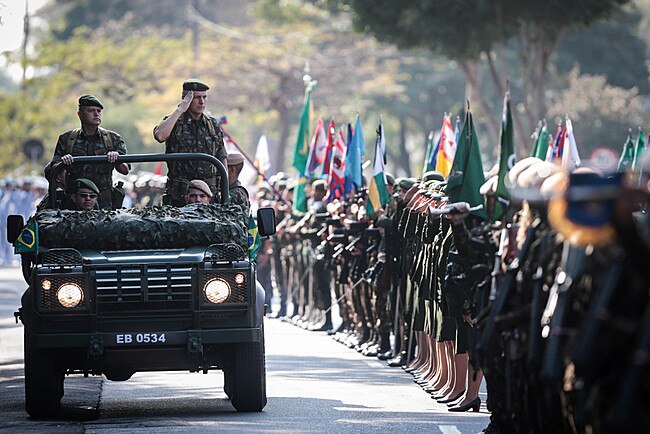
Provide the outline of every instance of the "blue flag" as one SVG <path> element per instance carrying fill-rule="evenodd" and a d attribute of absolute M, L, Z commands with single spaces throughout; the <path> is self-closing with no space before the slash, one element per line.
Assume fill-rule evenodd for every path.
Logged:
<path fill-rule="evenodd" d="M 361 188 L 362 184 L 362 156 L 365 155 L 365 147 L 361 125 L 359 116 L 357 114 L 356 122 L 351 139 L 348 144 L 345 170 L 346 184 L 346 194 L 347 192 L 347 180 L 349 180 L 353 183 L 357 190 Z"/>

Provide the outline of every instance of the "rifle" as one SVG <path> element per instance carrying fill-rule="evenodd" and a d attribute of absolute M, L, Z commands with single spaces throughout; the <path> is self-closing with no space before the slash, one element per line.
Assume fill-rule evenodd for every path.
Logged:
<path fill-rule="evenodd" d="M 570 289 L 582 274 L 585 266 L 586 253 L 584 248 L 565 242 L 562 261 L 561 270 L 557 275 L 554 283 L 549 292 L 549 298 L 541 319 L 542 337 L 548 338 L 545 355 L 542 362 L 541 377 L 553 383 L 559 381 L 562 371 L 562 338 L 565 334 L 564 325 L 570 306 Z"/>
<path fill-rule="evenodd" d="M 525 241 L 518 255 L 508 267 L 502 281 L 498 292 L 496 281 L 497 276 L 493 274 L 493 286 L 491 290 L 490 299 L 494 301 L 490 309 L 488 320 L 481 336 L 481 342 L 483 347 L 488 347 L 496 326 L 496 317 L 501 316 L 504 309 L 514 283 L 516 275 L 521 265 L 525 259 L 532 244 L 535 238 L 535 230 L 532 226 L 527 228 Z M 498 261 L 500 256 L 497 252 L 497 257 L 495 260 L 495 272 L 497 266 L 501 267 Z M 503 241 L 507 235 L 507 231 L 504 227 L 501 239 Z M 503 253 L 503 243 L 501 243 L 499 250 Z"/>
<path fill-rule="evenodd" d="M 587 322 L 579 336 L 574 350 L 572 359 L 577 369 L 581 370 L 586 369 L 593 357 L 597 337 L 604 322 L 609 319 L 608 307 L 618 285 L 619 279 L 623 266 L 621 257 L 617 257 L 607 271 L 601 287 L 590 306 L 586 317 Z"/>
<path fill-rule="evenodd" d="M 643 331 L 631 355 L 631 362 L 626 371 L 620 386 L 617 391 L 614 397 L 613 406 L 609 419 L 610 428 L 622 429 L 638 426 L 634 423 L 636 422 L 630 413 L 634 408 L 634 400 L 641 400 L 641 396 L 639 396 L 639 389 L 643 383 L 644 374 L 647 378 L 648 367 L 650 364 L 650 302 L 646 307 L 643 318 L 641 323 Z"/>
<path fill-rule="evenodd" d="M 541 237 L 539 251 L 537 258 L 537 266 L 535 273 L 532 277 L 532 302 L 530 315 L 528 341 L 527 364 L 536 368 L 538 367 L 541 356 L 542 345 L 541 338 L 541 322 L 543 289 L 544 277 L 547 271 L 547 265 L 548 256 L 552 249 L 553 234 L 547 230 Z"/>

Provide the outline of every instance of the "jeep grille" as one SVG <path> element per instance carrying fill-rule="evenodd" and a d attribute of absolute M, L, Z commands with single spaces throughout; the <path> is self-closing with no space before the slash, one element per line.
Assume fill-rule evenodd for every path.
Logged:
<path fill-rule="evenodd" d="M 129 311 L 166 310 L 187 310 L 192 308 L 192 280 L 193 270 L 191 266 L 186 264 L 162 264 L 148 265 L 131 264 L 127 265 L 98 266 L 96 270 L 97 312 Z"/>
<path fill-rule="evenodd" d="M 40 263 L 44 266 L 52 266 L 75 265 L 82 265 L 82 257 L 80 253 L 75 249 L 52 249 L 43 253 Z"/>

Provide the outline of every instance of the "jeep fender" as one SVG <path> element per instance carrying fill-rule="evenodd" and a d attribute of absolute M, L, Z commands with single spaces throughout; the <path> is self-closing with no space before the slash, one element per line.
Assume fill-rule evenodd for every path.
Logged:
<path fill-rule="evenodd" d="M 261 327 L 265 312 L 265 289 L 259 281 L 255 278 L 256 286 L 256 325 Z"/>

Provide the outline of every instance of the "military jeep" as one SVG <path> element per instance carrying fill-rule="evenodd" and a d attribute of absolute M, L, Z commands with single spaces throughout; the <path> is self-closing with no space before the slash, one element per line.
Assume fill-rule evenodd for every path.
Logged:
<path fill-rule="evenodd" d="M 135 372 L 181 370 L 206 373 L 217 368 L 224 372 L 224 390 L 238 412 L 260 412 L 267 403 L 266 390 L 264 334 L 264 290 L 256 282 L 254 261 L 249 259 L 249 219 L 238 206 L 229 204 L 227 182 L 221 182 L 221 204 L 194 205 L 178 208 L 165 205 L 146 210 L 114 210 L 72 211 L 48 209 L 37 212 L 25 225 L 21 216 L 8 216 L 7 241 L 36 244 L 32 252 L 21 253 L 23 273 L 28 285 L 16 316 L 24 325 L 25 387 L 26 411 L 34 418 L 57 416 L 64 392 L 64 378 L 69 375 L 103 375 L 111 381 L 127 381 Z M 193 160 L 211 161 L 224 180 L 228 178 L 223 165 L 209 154 L 174 154 L 128 155 L 118 157 L 117 163 Z M 275 216 L 271 208 L 257 210 L 257 229 L 262 237 L 275 234 Z M 105 156 L 75 157 L 74 164 L 106 164 Z M 56 207 L 56 186 L 50 185 L 51 208 Z M 60 162 L 53 170 L 52 179 L 64 168 Z"/>

